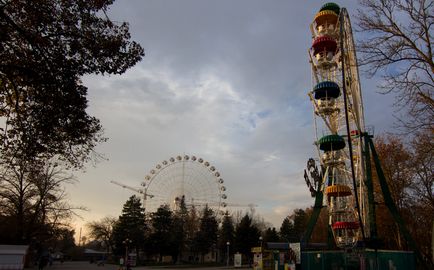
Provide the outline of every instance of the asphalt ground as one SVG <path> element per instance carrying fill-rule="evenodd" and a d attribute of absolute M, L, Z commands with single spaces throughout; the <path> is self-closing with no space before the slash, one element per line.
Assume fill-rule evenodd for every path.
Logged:
<path fill-rule="evenodd" d="M 92 264 L 87 261 L 73 262 L 67 261 L 62 264 L 56 261 L 52 266 L 48 266 L 44 267 L 44 270 L 118 270 L 120 269 L 118 265 L 108 264 L 103 265 L 105 266 L 99 266 L 94 263 Z M 195 265 L 193 266 L 183 265 L 181 266 L 172 267 L 168 266 L 140 266 L 130 268 L 133 270 L 192 270 L 190 269 L 199 270 L 217 270 L 232 269 L 232 267 L 226 268 L 228 267 L 202 267 Z M 24 268 L 27 269 L 38 270 L 37 266 L 30 268 Z"/>

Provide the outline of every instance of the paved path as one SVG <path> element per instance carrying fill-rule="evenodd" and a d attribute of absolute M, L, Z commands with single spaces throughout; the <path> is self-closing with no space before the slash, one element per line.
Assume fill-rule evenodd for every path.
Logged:
<path fill-rule="evenodd" d="M 103 266 L 98 266 L 95 264 L 91 264 L 87 262 L 65 262 L 62 264 L 59 262 L 54 262 L 53 266 L 48 266 L 43 269 L 45 270 L 117 270 L 120 268 L 116 265 L 106 264 Z M 157 267 L 149 266 L 142 266 L 138 267 L 133 267 L 132 270 L 190 270 L 192 269 L 197 270 L 226 270 L 230 268 L 224 267 L 200 267 L 196 266 L 192 267 L 185 266 L 179 267 L 170 267 L 166 266 L 162 267 L 161 266 Z M 32 270 L 37 270 L 37 267 L 28 268 Z"/>

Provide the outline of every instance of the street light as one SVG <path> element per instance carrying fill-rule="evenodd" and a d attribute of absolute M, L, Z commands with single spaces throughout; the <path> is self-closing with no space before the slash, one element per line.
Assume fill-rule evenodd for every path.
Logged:
<path fill-rule="evenodd" d="M 126 249 L 125 253 L 125 257 L 124 264 L 127 265 L 128 268 L 128 245 L 132 243 L 132 240 L 131 240 L 127 238 L 123 241 L 123 244 L 125 244 L 125 249 Z"/>
<path fill-rule="evenodd" d="M 228 268 L 229 266 L 229 252 L 230 242 L 228 241 L 226 242 L 227 248 L 227 264 L 226 262 Z"/>
<path fill-rule="evenodd" d="M 263 237 L 261 236 L 259 236 L 260 246 L 260 258 L 258 264 L 259 262 L 259 268 L 262 269 L 263 269 Z"/>

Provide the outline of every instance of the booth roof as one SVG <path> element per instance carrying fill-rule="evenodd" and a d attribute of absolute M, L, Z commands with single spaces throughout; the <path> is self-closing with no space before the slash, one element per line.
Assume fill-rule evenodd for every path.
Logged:
<path fill-rule="evenodd" d="M 22 254 L 22 255 L 26 254 L 28 249 L 28 245 L 0 245 L 0 254 Z"/>

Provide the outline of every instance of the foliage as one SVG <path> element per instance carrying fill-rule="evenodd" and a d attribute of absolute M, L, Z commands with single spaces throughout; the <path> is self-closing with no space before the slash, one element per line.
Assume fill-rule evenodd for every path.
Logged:
<path fill-rule="evenodd" d="M 408 121 L 402 120 L 403 126 L 412 131 L 422 128 L 434 132 L 434 103 L 433 96 L 434 86 L 433 37 L 434 15 L 434 2 L 423 0 L 385 0 L 381 1 L 371 0 L 360 0 L 362 8 L 358 10 L 358 30 L 366 34 L 359 42 L 358 51 L 361 55 L 362 64 L 369 65 L 368 73 L 372 76 L 379 73 L 383 76 L 384 81 L 383 88 L 386 93 L 393 91 L 397 93 L 396 106 L 408 109 Z"/>
<path fill-rule="evenodd" d="M 285 217 L 285 218 L 282 222 L 279 233 L 280 239 L 281 241 L 286 242 L 291 242 L 294 232 L 294 227 L 289 217 Z"/>
<path fill-rule="evenodd" d="M 274 228 L 267 228 L 263 235 L 263 241 L 266 242 L 279 242 L 280 239 L 278 234 L 276 230 L 276 228 L 272 227 Z"/>
<path fill-rule="evenodd" d="M 304 209 L 295 209 L 289 218 L 291 219 L 293 223 L 294 229 L 293 239 L 297 241 L 294 242 L 300 242 L 304 234 L 305 230 L 307 227 L 308 219 L 309 217 Z"/>
<path fill-rule="evenodd" d="M 92 158 L 96 144 L 105 140 L 99 120 L 87 114 L 87 89 L 79 80 L 85 74 L 121 74 L 140 60 L 143 55 L 143 49 L 136 43 L 131 40 L 127 23 L 113 23 L 105 13 L 114 0 L 85 1 L 55 0 L 28 1 L 24 0 L 0 0 L 0 182 L 0 218 L 2 222 L 0 237 L 3 243 L 18 243 L 49 242 L 64 235 L 62 229 L 75 209 L 67 202 L 64 184 L 73 182 L 73 178 L 65 173 L 64 169 L 82 167 L 86 161 Z"/>
<path fill-rule="evenodd" d="M 202 255 L 202 261 L 205 254 L 209 252 L 215 246 L 217 242 L 218 228 L 218 224 L 213 210 L 207 206 L 203 210 L 202 215 L 200 219 L 199 231 L 197 232 L 194 245 L 196 250 Z"/>
<path fill-rule="evenodd" d="M 220 228 L 219 227 L 218 248 L 220 250 L 220 254 L 223 254 L 224 257 L 228 256 L 227 248 L 227 244 L 229 241 L 229 255 L 234 253 L 233 252 L 234 238 L 235 230 L 234 223 L 232 217 L 227 212 L 226 214 L 223 218 L 222 224 Z"/>
<path fill-rule="evenodd" d="M 400 137 L 390 135 L 377 138 L 375 143 L 392 196 L 413 238 L 421 251 L 423 256 L 429 260 L 431 259 L 430 253 L 431 239 L 427 236 L 427 232 L 431 232 L 432 228 L 432 220 L 434 220 L 434 206 L 432 198 L 434 197 L 433 156 L 434 142 L 429 132 L 418 132 L 411 143 L 405 143 L 404 139 Z M 378 187 L 376 187 L 376 203 L 378 204 L 376 208 L 378 231 L 386 248 L 397 249 L 406 249 L 407 245 L 400 233 L 388 210 L 383 203 Z"/>
<path fill-rule="evenodd" d="M 252 256 L 251 252 L 251 248 L 260 245 L 260 241 L 259 238 L 261 234 L 259 230 L 256 226 L 252 221 L 251 217 L 247 213 L 236 226 L 235 235 L 234 252 L 239 252 L 249 258 Z"/>
<path fill-rule="evenodd" d="M 186 228 L 186 224 L 188 215 L 188 211 L 186 205 L 184 195 L 182 197 L 179 204 L 179 208 L 174 212 L 173 219 L 173 229 L 171 235 L 171 246 L 170 250 L 174 262 L 178 262 L 178 258 L 182 253 L 185 248 L 186 240 L 186 233 L 185 235 Z"/>
<path fill-rule="evenodd" d="M 192 206 L 189 210 L 186 218 L 185 229 L 184 231 L 185 235 L 185 249 L 191 251 L 193 251 L 197 232 L 199 231 L 200 218 L 196 208 L 194 207 L 196 206 Z"/>
<path fill-rule="evenodd" d="M 326 243 L 326 242 L 331 245 L 332 245 L 333 239 L 332 241 L 333 238 L 330 225 L 328 224 L 329 220 L 328 213 L 325 208 L 320 212 L 312 234 L 310 241 L 312 243 Z M 312 206 L 311 208 L 307 208 L 305 211 L 309 220 L 312 214 L 313 214 L 314 209 Z"/>
<path fill-rule="evenodd" d="M 113 217 L 108 216 L 103 218 L 99 221 L 95 221 L 87 223 L 86 226 L 88 228 L 89 232 L 89 236 L 93 239 L 103 243 L 106 248 L 107 252 L 112 251 L 114 246 L 113 239 L 113 228 L 117 221 L 117 219 Z"/>
<path fill-rule="evenodd" d="M 56 228 L 56 232 L 54 233 L 55 237 L 53 242 L 50 246 L 54 249 L 52 250 L 57 250 L 65 254 L 69 254 L 76 248 L 74 236 L 75 232 L 74 230 L 66 227 L 59 227 L 61 228 Z"/>
<path fill-rule="evenodd" d="M 130 250 L 135 249 L 139 259 L 138 252 L 142 246 L 145 240 L 145 235 L 147 228 L 145 222 L 145 214 L 144 209 L 141 204 L 140 198 L 134 195 L 133 194 L 126 202 L 123 207 L 122 213 L 118 221 L 113 228 L 114 253 L 121 256 L 124 252 L 127 245 Z"/>
<path fill-rule="evenodd" d="M 173 237 L 172 238 L 173 226 L 173 214 L 168 205 L 163 205 L 158 208 L 156 212 L 152 213 L 151 217 L 152 231 L 149 242 L 153 252 L 160 255 L 160 262 L 163 255 L 169 255 L 171 250 Z"/>
<path fill-rule="evenodd" d="M 410 165 L 411 161 L 411 153 L 404 145 L 401 138 L 390 135 L 389 136 L 377 137 L 375 144 L 378 154 L 383 165 L 382 168 L 388 183 L 393 198 L 397 206 L 400 210 L 407 206 L 409 201 L 408 195 L 408 190 L 411 184 L 413 171 Z"/>
<path fill-rule="evenodd" d="M 433 211 L 434 211 L 434 194 L 433 190 L 434 184 L 434 140 L 432 134 L 428 132 L 418 132 L 412 141 L 411 146 L 413 150 L 411 166 L 414 172 L 412 185 L 410 186 L 411 192 L 415 198 L 418 198 L 421 205 Z"/>
<path fill-rule="evenodd" d="M 0 128 L 0 146 L 2 162 L 12 164 L 17 160 L 49 159 L 55 156 L 75 167 L 80 167 L 89 157 L 97 143 L 105 140 L 102 136 L 102 129 L 98 119 L 88 115 L 87 110 L 87 88 L 80 82 L 80 77 L 86 74 L 121 74 L 140 60 L 143 55 L 143 49 L 136 43 L 131 40 L 127 23 L 118 24 L 111 21 L 106 13 L 113 0 L 86 1 L 56 0 L 28 1 L 24 0 L 0 0 L 0 63 L 0 116 L 3 127 Z"/>
<path fill-rule="evenodd" d="M 293 243 L 300 242 L 306 230 L 308 221 L 312 212 L 312 208 L 304 209 L 294 209 L 292 214 L 288 216 L 284 219 L 280 228 L 279 234 L 281 241 L 289 242 Z"/>

